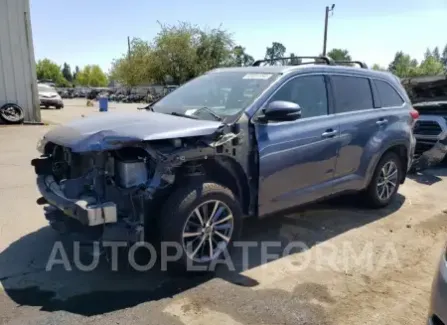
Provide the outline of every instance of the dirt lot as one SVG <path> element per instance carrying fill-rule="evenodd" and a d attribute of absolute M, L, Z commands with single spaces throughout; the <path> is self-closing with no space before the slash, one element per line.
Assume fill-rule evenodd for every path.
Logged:
<path fill-rule="evenodd" d="M 165 274 L 158 269 L 142 272 L 122 268 L 117 272 L 112 271 L 105 262 L 92 272 L 82 272 L 74 268 L 69 272 L 58 266 L 47 272 L 45 267 L 54 243 L 60 239 L 47 225 L 41 209 L 35 202 L 38 194 L 34 184 L 34 174 L 29 162 L 36 154 L 35 143 L 51 126 L 0 127 L 0 144 L 2 151 L 0 158 L 0 203 L 3 208 L 0 218 L 0 324 L 194 324 L 334 324 L 424 324 L 428 305 L 430 287 L 436 264 L 446 239 L 447 222 L 445 194 L 447 190 L 447 170 L 438 168 L 407 180 L 394 204 L 387 209 L 371 211 L 356 205 L 351 198 L 340 199 L 302 212 L 255 221 L 245 221 L 243 240 L 254 242 L 258 247 L 249 250 L 249 268 L 241 270 L 243 255 L 237 250 L 233 261 L 238 270 L 234 273 L 220 268 L 215 275 L 201 275 L 189 278 Z M 67 101 L 65 110 L 42 111 L 44 120 L 60 123 L 82 115 L 94 114 L 97 109 L 82 107 L 82 101 Z M 267 262 L 261 258 L 261 242 L 281 242 L 282 246 L 268 249 L 270 254 L 282 253 L 285 245 L 293 241 L 303 241 L 310 249 L 281 257 L 271 257 Z M 115 110 L 135 109 L 136 105 L 117 104 Z"/>

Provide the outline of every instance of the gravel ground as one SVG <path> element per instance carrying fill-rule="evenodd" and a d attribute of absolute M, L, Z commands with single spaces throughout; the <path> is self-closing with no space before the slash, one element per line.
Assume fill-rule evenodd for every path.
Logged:
<path fill-rule="evenodd" d="M 241 269 L 243 258 L 241 253 L 236 251 L 233 261 L 238 271 L 231 272 L 221 268 L 213 275 L 200 275 L 189 277 L 169 275 L 157 269 L 146 272 L 139 272 L 121 267 L 118 271 L 112 271 L 106 262 L 92 272 L 82 272 L 74 267 L 70 272 L 57 265 L 50 271 L 44 270 L 54 243 L 61 238 L 46 225 L 41 208 L 34 203 L 38 195 L 29 161 L 36 156 L 35 143 L 51 126 L 33 126 L 11 127 L 0 127 L 0 144 L 2 151 L 0 158 L 0 201 L 3 212 L 0 219 L 0 324 L 186 324 L 190 325 L 209 324 L 344 324 L 424 324 L 428 305 L 431 281 L 446 238 L 447 220 L 445 200 L 447 169 L 433 169 L 408 179 L 401 188 L 396 202 L 386 209 L 371 211 L 358 206 L 352 198 L 339 199 L 307 210 L 245 223 L 243 239 L 255 242 L 258 247 L 250 250 L 248 269 Z M 67 101 L 65 110 L 42 111 L 43 118 L 54 123 L 60 123 L 82 115 L 96 114 L 95 109 L 83 107 L 81 100 Z M 285 256 L 271 257 L 268 261 L 262 260 L 260 252 L 261 242 L 280 241 L 283 247 L 269 248 L 269 254 L 281 253 L 286 244 L 298 240 L 304 242 L 310 249 Z M 116 104 L 116 110 L 135 109 L 138 105 Z"/>

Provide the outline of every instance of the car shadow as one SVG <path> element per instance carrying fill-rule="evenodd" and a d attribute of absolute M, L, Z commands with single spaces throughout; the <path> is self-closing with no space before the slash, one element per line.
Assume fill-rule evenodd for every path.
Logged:
<path fill-rule="evenodd" d="M 430 186 L 443 180 L 442 179 L 441 177 L 443 177 L 447 176 L 447 168 L 444 167 L 446 166 L 440 166 L 438 167 L 434 167 L 413 173 L 407 175 L 407 177 L 417 182 L 418 183 L 425 185 Z"/>
<path fill-rule="evenodd" d="M 255 280 L 246 276 L 241 272 L 267 263 L 262 257 L 260 248 L 262 242 L 280 242 L 268 253 L 282 257 L 281 252 L 287 244 L 294 240 L 302 242 L 311 247 L 354 228 L 360 227 L 385 217 L 398 210 L 405 201 L 405 197 L 398 195 L 395 201 L 387 208 L 376 210 L 368 210 L 354 204 L 351 197 L 338 198 L 318 205 L 258 220 L 245 220 L 242 242 L 251 242 L 256 246 L 248 255 L 248 263 L 243 262 L 242 252 L 237 250 L 231 255 L 235 270 L 220 267 L 214 273 L 176 274 L 164 272 L 158 266 L 146 272 L 140 272 L 128 267 L 120 267 L 118 271 L 113 271 L 108 263 L 103 258 L 96 268 L 88 272 L 82 271 L 74 267 L 70 270 L 62 265 L 55 266 L 50 270 L 46 270 L 47 262 L 55 244 L 61 240 L 60 236 L 49 227 L 45 227 L 27 235 L 12 243 L 0 254 L 0 280 L 6 294 L 17 304 L 23 306 L 36 306 L 45 311 L 65 311 L 80 315 L 89 316 L 102 314 L 135 306 L 142 303 L 171 297 L 216 278 L 222 279 L 239 286 L 250 287 L 258 284 Z"/>

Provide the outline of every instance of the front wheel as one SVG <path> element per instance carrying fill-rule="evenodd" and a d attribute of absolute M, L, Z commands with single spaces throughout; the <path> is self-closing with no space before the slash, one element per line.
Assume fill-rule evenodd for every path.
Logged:
<path fill-rule="evenodd" d="M 181 249 L 181 256 L 175 261 L 174 265 L 188 271 L 190 266 L 198 266 L 207 271 L 212 270 L 213 263 L 225 253 L 230 250 L 235 240 L 239 237 L 242 226 L 242 212 L 238 201 L 230 189 L 215 183 L 204 183 L 202 184 L 195 184 L 176 190 L 165 203 L 160 218 L 160 235 L 162 243 L 173 242 Z"/>
<path fill-rule="evenodd" d="M 374 173 L 370 183 L 365 193 L 365 199 L 368 206 L 375 208 L 379 208 L 387 206 L 394 198 L 397 193 L 402 175 L 402 163 L 398 155 L 392 152 L 389 152 L 384 155 L 379 162 Z"/>

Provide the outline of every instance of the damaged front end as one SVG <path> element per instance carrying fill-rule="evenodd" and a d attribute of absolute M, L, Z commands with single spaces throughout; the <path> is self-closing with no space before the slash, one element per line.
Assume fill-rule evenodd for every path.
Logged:
<path fill-rule="evenodd" d="M 418 111 L 420 115 L 414 126 L 413 132 L 417 141 L 416 146 L 415 155 L 412 168 L 413 171 L 421 170 L 440 163 L 445 160 L 447 153 L 447 77 L 443 76 L 437 76 L 435 77 L 426 77 L 414 78 L 402 81 L 413 103 L 413 107 Z"/>
<path fill-rule="evenodd" d="M 148 141 L 143 139 L 119 140 L 114 136 L 112 141 L 106 137 L 100 138 L 99 134 L 107 134 L 103 132 L 93 133 L 88 138 L 95 139 L 94 146 L 89 147 L 84 139 L 81 145 L 65 146 L 61 144 L 60 137 L 48 137 L 39 144 L 42 156 L 32 161 L 37 177 L 37 184 L 42 197 L 37 201 L 41 204 L 49 204 L 52 209 L 46 216 L 53 228 L 63 232 L 75 232 L 89 234 L 90 239 L 96 241 L 124 241 L 129 243 L 145 241 L 145 233 L 151 226 L 147 221 L 154 218 L 157 210 L 153 207 L 162 203 L 174 187 L 181 186 L 182 177 L 190 177 L 204 174 L 198 161 L 225 156 L 237 156 L 236 149 L 240 134 L 222 125 L 212 130 L 197 132 L 191 136 L 168 139 L 157 139 Z M 101 150 L 92 150 L 100 146 Z"/>

